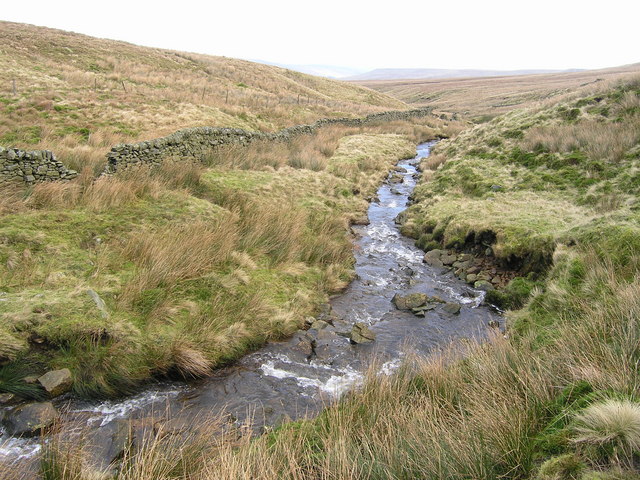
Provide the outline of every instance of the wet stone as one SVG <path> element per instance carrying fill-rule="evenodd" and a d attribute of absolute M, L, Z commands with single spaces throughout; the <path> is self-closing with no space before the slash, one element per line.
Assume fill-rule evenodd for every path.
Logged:
<path fill-rule="evenodd" d="M 403 296 L 399 294 L 395 294 L 392 301 L 396 307 L 401 310 L 406 310 L 416 308 L 426 304 L 429 297 L 425 294 L 421 293 L 415 293 Z"/>
<path fill-rule="evenodd" d="M 4 393 L 0 394 L 0 405 L 7 405 L 12 403 L 17 400 L 15 395 L 11 393 Z"/>
<path fill-rule="evenodd" d="M 459 314 L 461 309 L 461 305 L 456 303 L 446 303 L 443 308 L 444 311 L 450 314 Z"/>
<path fill-rule="evenodd" d="M 328 327 L 329 325 L 330 324 L 323 320 L 315 320 L 311 326 L 311 329 L 320 330 L 321 330 Z"/>
<path fill-rule="evenodd" d="M 446 254 L 448 255 L 442 255 L 440 259 L 442 263 L 446 266 L 451 266 L 457 260 L 457 256 L 456 255 L 452 255 Z"/>
<path fill-rule="evenodd" d="M 485 280 L 479 280 L 474 283 L 474 288 L 480 290 L 487 292 L 485 291 L 490 291 L 495 289 L 493 285 L 489 282 Z"/>
<path fill-rule="evenodd" d="M 31 403 L 17 407 L 6 413 L 2 423 L 5 428 L 10 435 L 21 436 L 33 436 L 37 435 L 51 427 L 58 417 L 58 413 L 51 402 L 42 402 L 38 403 Z"/>
<path fill-rule="evenodd" d="M 351 343 L 356 344 L 370 343 L 374 341 L 377 335 L 372 331 L 371 331 L 367 325 L 361 322 L 358 322 L 353 325 L 350 335 L 350 339 Z"/>

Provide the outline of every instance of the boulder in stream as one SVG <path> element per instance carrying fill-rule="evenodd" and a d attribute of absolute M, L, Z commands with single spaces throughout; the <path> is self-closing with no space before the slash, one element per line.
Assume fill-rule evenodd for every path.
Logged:
<path fill-rule="evenodd" d="M 426 253 L 424 257 L 424 262 L 432 266 L 439 267 L 443 267 L 444 265 L 441 259 L 442 255 L 447 255 L 446 251 L 439 249 L 433 249 Z"/>
<path fill-rule="evenodd" d="M 2 423 L 5 428 L 10 435 L 19 436 L 33 436 L 37 435 L 51 427 L 58 417 L 58 413 L 51 402 L 37 402 L 19 406 L 6 413 Z"/>
<path fill-rule="evenodd" d="M 459 314 L 461 309 L 461 305 L 457 303 L 449 302 L 451 303 L 446 303 L 443 308 L 444 311 L 451 314 Z"/>
<path fill-rule="evenodd" d="M 426 304 L 429 298 L 426 294 L 422 293 L 414 293 L 407 295 L 401 295 L 397 292 L 392 299 L 392 303 L 393 302 L 397 309 L 404 310 L 408 310 L 420 307 Z"/>
<path fill-rule="evenodd" d="M 374 341 L 377 335 L 363 322 L 358 322 L 353 325 L 350 335 L 350 342 L 353 344 L 357 344 L 370 343 Z"/>
<path fill-rule="evenodd" d="M 403 175 L 397 173 L 393 173 L 389 178 L 388 182 L 391 184 L 393 184 L 402 183 L 404 179 Z"/>
<path fill-rule="evenodd" d="M 489 291 L 494 290 L 495 288 L 489 281 L 485 280 L 479 280 L 474 283 L 474 288 L 478 290 L 481 290 L 486 292 Z"/>

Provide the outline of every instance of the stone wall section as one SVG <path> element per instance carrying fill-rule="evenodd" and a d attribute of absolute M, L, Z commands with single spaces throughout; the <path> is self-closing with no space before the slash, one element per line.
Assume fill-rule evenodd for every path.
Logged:
<path fill-rule="evenodd" d="M 220 145 L 247 145 L 256 140 L 287 141 L 297 136 L 313 134 L 320 128 L 331 125 L 356 126 L 422 117 L 431 115 L 432 108 L 423 108 L 414 110 L 381 112 L 360 118 L 334 118 L 320 119 L 312 124 L 289 127 L 274 133 L 266 133 L 233 128 L 201 127 L 182 129 L 166 137 L 130 144 L 119 144 L 113 147 L 107 155 L 107 164 L 102 175 L 110 175 L 134 165 L 147 165 L 160 164 L 164 158 L 174 157 L 179 158 L 184 157 L 202 159 Z M 0 147 L 0 182 L 21 180 L 29 184 L 41 181 L 60 180 L 67 180 L 77 177 L 77 172 L 68 168 L 61 162 L 57 160 L 53 152 L 46 150 L 26 151 L 21 149 Z"/>
<path fill-rule="evenodd" d="M 77 172 L 69 169 L 61 162 L 57 160 L 53 152 L 46 150 L 27 151 L 14 148 L 6 148 L 0 147 L 0 182 L 8 182 L 17 180 L 21 180 L 30 184 L 37 181 L 58 180 L 67 180 L 77 177 Z"/>
<path fill-rule="evenodd" d="M 217 147 L 223 145 L 247 145 L 256 140 L 287 141 L 296 136 L 312 134 L 322 127 L 331 125 L 360 126 L 368 124 L 428 116 L 431 115 L 431 108 L 425 108 L 407 111 L 391 111 L 372 114 L 362 118 L 346 118 L 322 119 L 308 125 L 299 125 L 287 128 L 274 133 L 266 133 L 229 128 L 201 127 L 182 129 L 168 136 L 148 141 L 131 144 L 121 144 L 114 146 L 107 156 L 107 165 L 102 175 L 110 175 L 134 165 L 149 164 L 160 164 L 164 158 L 173 157 L 177 158 L 184 157 L 201 159 Z"/>

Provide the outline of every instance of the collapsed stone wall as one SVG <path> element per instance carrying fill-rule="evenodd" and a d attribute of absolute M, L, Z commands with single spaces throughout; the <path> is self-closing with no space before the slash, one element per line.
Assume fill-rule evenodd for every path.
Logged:
<path fill-rule="evenodd" d="M 322 119 L 307 125 L 299 125 L 283 129 L 274 133 L 267 133 L 230 128 L 204 127 L 189 128 L 180 130 L 168 136 L 147 141 L 130 144 L 121 144 L 114 146 L 107 156 L 107 165 L 103 173 L 107 175 L 115 173 L 133 165 L 150 164 L 160 164 L 164 158 L 177 157 L 202 158 L 220 145 L 247 145 L 256 140 L 287 141 L 296 136 L 312 134 L 320 128 L 330 125 L 359 126 L 379 122 L 386 122 L 427 116 L 431 114 L 431 107 L 406 111 L 390 111 L 373 114 L 360 118 L 348 118 Z"/>
<path fill-rule="evenodd" d="M 18 180 L 21 180 L 27 183 L 33 183 L 37 181 L 56 180 L 62 179 L 67 180 L 77 177 L 77 172 L 69 169 L 61 162 L 57 161 L 53 152 L 46 150 L 27 151 L 14 148 L 6 148 L 0 147 L 0 183 Z"/>

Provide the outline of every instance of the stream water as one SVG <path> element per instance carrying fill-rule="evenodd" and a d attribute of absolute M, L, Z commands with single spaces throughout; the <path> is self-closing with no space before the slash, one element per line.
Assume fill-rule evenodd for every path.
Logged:
<path fill-rule="evenodd" d="M 428 156 L 432 143 L 418 145 L 416 158 L 399 161 L 401 183 L 385 182 L 378 191 L 378 198 L 368 207 L 369 226 L 353 226 L 355 235 L 356 278 L 343 293 L 332 299 L 323 316 L 334 323 L 318 330 L 301 331 L 287 341 L 270 343 L 255 353 L 245 356 L 233 365 L 216 371 L 211 377 L 193 384 L 173 383 L 157 384 L 137 395 L 120 401 L 86 402 L 68 398 L 56 401 L 63 415 L 62 428 L 66 435 L 82 435 L 83 440 L 94 445 L 91 451 L 98 461 L 107 461 L 123 421 L 129 421 L 142 431 L 152 429 L 158 417 L 178 428 L 201 415 L 225 412 L 228 424 L 238 428 L 249 423 L 258 432 L 283 421 L 317 414 L 322 407 L 362 382 L 373 361 L 379 374 L 390 374 L 400 365 L 404 356 L 410 351 L 425 355 L 457 338 L 485 337 L 489 330 L 488 321 L 503 321 L 490 307 L 482 305 L 484 293 L 472 289 L 451 274 L 423 263 L 424 252 L 415 247 L 412 240 L 401 235 L 393 219 L 405 208 L 418 176 L 416 168 L 420 158 Z M 420 292 L 463 305 L 459 314 L 446 313 L 440 306 L 420 318 L 407 311 L 397 310 L 391 301 L 394 294 Z M 0 459 L 12 459 L 26 465 L 36 459 L 42 447 L 39 439 L 18 439 L 0 435 Z M 351 344 L 347 336 L 354 322 L 365 322 L 377 335 L 371 344 Z"/>

